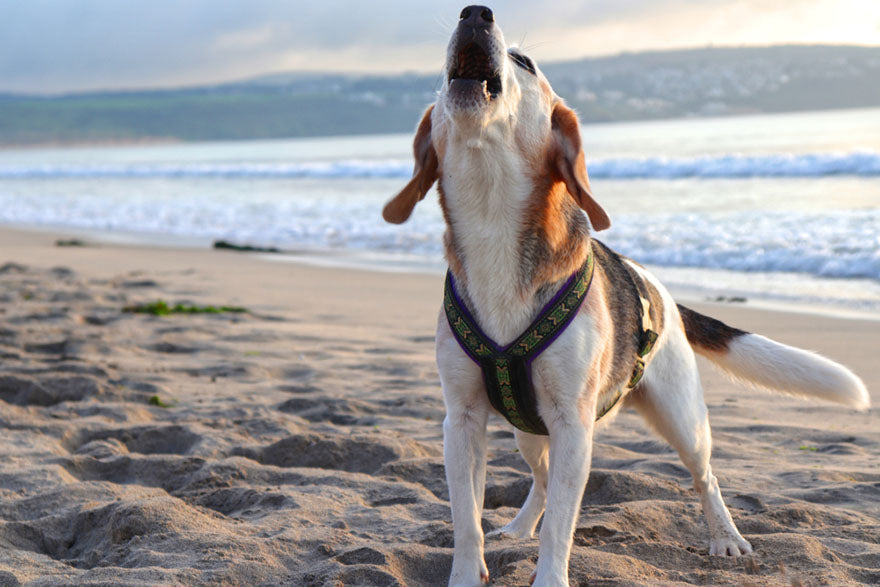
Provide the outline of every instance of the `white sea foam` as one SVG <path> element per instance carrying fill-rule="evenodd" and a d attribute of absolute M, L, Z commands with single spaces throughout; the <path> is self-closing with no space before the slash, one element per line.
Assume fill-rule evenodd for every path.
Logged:
<path fill-rule="evenodd" d="M 643 263 L 674 267 L 715 268 L 747 272 L 794 272 L 826 277 L 863 278 L 880 280 L 880 209 L 809 212 L 771 211 L 737 212 L 721 214 L 660 214 L 619 217 L 613 229 L 599 236 L 617 250 Z"/>
<path fill-rule="evenodd" d="M 292 247 L 324 247 L 396 252 L 440 256 L 444 222 L 436 205 L 425 206 L 405 225 L 393 226 L 379 221 L 380 200 L 336 194 L 313 198 L 285 198 L 251 195 L 234 198 L 206 195 L 181 199 L 168 197 L 156 198 L 147 193 L 116 198 L 99 195 L 48 195 L 26 199 L 0 194 L 0 223 L 65 226 L 89 229 L 142 232 L 196 237 L 233 239 L 244 242 Z M 663 266 L 715 268 L 748 272 L 767 271 L 798 272 L 817 276 L 880 279 L 880 208 L 858 210 L 770 211 L 617 215 L 613 229 L 598 236 L 613 248 L 641 262 Z"/>
<path fill-rule="evenodd" d="M 707 156 L 688 158 L 677 158 L 657 157 L 601 159 L 589 163 L 590 175 L 603 178 L 634 179 L 656 178 L 663 179 L 688 178 L 737 178 L 760 177 L 818 177 L 840 175 L 850 175 L 864 177 L 880 176 L 880 153 L 870 152 L 853 152 L 849 153 L 825 153 Z"/>
<path fill-rule="evenodd" d="M 696 157 L 638 157 L 595 159 L 588 161 L 589 174 L 594 178 L 637 179 L 788 177 L 814 177 L 837 176 L 880 177 L 880 153 L 868 151 L 844 153 L 822 153 L 706 156 Z M 383 160 L 349 159 L 333 161 L 312 161 L 293 163 L 234 162 L 230 163 L 136 163 L 120 165 L 68 164 L 48 164 L 0 165 L 0 179 L 55 178 L 174 178 L 182 177 L 202 178 L 304 178 L 323 179 L 346 178 L 407 178 L 412 172 L 411 160 L 389 159 Z"/>
<path fill-rule="evenodd" d="M 322 161 L 298 163 L 212 163 L 99 165 L 81 164 L 0 166 L 0 179 L 57 178 L 244 178 L 310 178 L 321 179 L 344 178 L 395 178 L 408 176 L 412 170 L 412 162 L 395 160 L 376 161 L 360 160 Z"/>

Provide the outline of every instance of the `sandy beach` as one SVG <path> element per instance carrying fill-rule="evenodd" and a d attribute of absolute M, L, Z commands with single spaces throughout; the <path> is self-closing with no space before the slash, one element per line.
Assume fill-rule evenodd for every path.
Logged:
<path fill-rule="evenodd" d="M 59 234 L 0 229 L 0 585 L 445 585 L 452 559 L 452 529 L 442 457 L 442 404 L 432 342 L 442 293 L 442 276 L 318 267 L 236 252 L 97 244 L 81 247 L 54 247 Z M 880 426 L 876 414 L 753 391 L 730 382 L 706 363 L 701 364 L 714 438 L 713 467 L 737 525 L 757 553 L 734 560 L 708 557 L 708 533 L 688 474 L 675 453 L 628 410 L 598 434 L 591 475 L 578 522 L 570 570 L 573 585 L 837 585 L 880 584 Z M 848 366 L 862 377 L 878 403 L 880 322 L 756 309 L 735 304 L 696 303 L 692 307 L 738 327 L 819 352 Z M 513 518 L 531 483 L 506 422 L 490 418 L 490 446 L 484 529 L 495 529 Z M 537 540 L 488 541 L 485 554 L 494 585 L 526 585 L 537 558 Z M 172 303 L 245 307 L 248 312 L 158 316 L 123 312 L 123 307 L 162 300 Z"/>

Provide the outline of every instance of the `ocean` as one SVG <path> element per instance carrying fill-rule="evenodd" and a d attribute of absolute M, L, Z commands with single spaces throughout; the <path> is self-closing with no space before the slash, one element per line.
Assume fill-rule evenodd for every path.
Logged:
<path fill-rule="evenodd" d="M 584 125 L 582 133 L 594 195 L 610 214 L 614 227 L 597 236 L 613 248 L 650 267 L 678 295 L 691 299 L 745 298 L 750 304 L 791 307 L 858 316 L 880 317 L 880 109 L 854 110 Z M 96 239 L 206 247 L 215 239 L 296 251 L 294 256 L 274 255 L 274 260 L 304 259 L 316 263 L 364 266 L 387 270 L 442 271 L 442 216 L 431 193 L 404 226 L 386 225 L 379 215 L 384 202 L 401 188 L 412 172 L 410 134 L 351 137 L 99 147 L 0 149 L 0 224 L 84 232 Z"/>

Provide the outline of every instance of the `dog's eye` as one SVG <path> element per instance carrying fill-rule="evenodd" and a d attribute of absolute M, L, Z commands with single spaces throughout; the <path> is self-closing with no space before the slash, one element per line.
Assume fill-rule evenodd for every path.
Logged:
<path fill-rule="evenodd" d="M 536 76 L 536 71 L 534 63 L 530 58 L 517 52 L 513 51 L 509 51 L 508 53 L 512 60 L 520 67 L 526 70 L 532 74 Z"/>

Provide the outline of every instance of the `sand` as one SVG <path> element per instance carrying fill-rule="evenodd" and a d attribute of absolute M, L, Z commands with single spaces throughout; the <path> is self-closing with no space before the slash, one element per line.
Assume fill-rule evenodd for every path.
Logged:
<path fill-rule="evenodd" d="M 452 529 L 442 459 L 442 400 L 432 351 L 441 294 L 442 276 L 320 268 L 241 253 L 107 245 L 59 248 L 52 245 L 59 235 L 0 230 L 0 585 L 136 584 L 444 585 L 451 564 Z M 737 560 L 708 557 L 708 533 L 688 476 L 674 452 L 648 430 L 637 415 L 626 411 L 597 436 L 593 467 L 577 526 L 570 568 L 572 584 L 609 585 L 688 584 L 785 585 L 880 584 L 880 428 L 875 414 L 751 391 L 732 383 L 702 364 L 714 439 L 713 466 L 736 522 L 757 553 Z M 880 323 L 714 304 L 695 304 L 696 308 L 737 326 L 821 352 L 850 366 L 864 378 L 877 403 Z M 495 416 L 490 421 L 490 446 L 484 529 L 495 529 L 510 520 L 525 497 L 530 481 L 508 426 Z M 537 540 L 488 540 L 486 558 L 495 585 L 526 585 L 537 558 Z M 121 312 L 123 306 L 161 299 L 171 302 L 246 306 L 246 314 L 149 316 Z"/>

